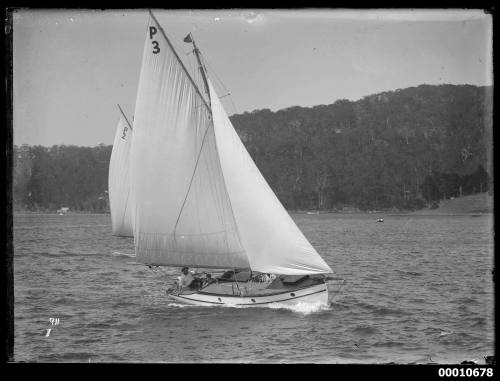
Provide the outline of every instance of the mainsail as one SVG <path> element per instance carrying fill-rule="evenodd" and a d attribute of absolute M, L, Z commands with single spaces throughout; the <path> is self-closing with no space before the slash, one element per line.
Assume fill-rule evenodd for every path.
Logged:
<path fill-rule="evenodd" d="M 113 235 L 133 237 L 133 230 L 131 218 L 131 214 L 129 192 L 130 188 L 129 165 L 129 158 L 132 136 L 132 130 L 129 126 L 123 115 L 121 115 L 119 121 L 116 131 L 110 161 L 108 181 L 108 190 Z"/>
<path fill-rule="evenodd" d="M 151 17 L 148 26 L 135 110 L 134 131 L 131 153 L 131 191 L 134 238 L 137 261 L 149 264 L 217 268 L 248 268 L 263 272 L 295 275 L 332 272 L 292 220 L 260 173 L 243 145 L 223 108 L 212 85 L 209 84 L 211 102 L 207 102 L 181 62 L 155 18 Z"/>
<path fill-rule="evenodd" d="M 240 243 L 228 196 L 225 187 L 216 146 L 214 130 L 210 110 L 198 89 L 163 35 L 159 25 L 151 18 L 148 26 L 137 95 L 134 124 L 134 136 L 131 153 L 131 176 L 133 209 L 134 237 L 137 261 L 161 265 L 182 265 L 223 268 L 232 267 L 249 267 L 248 260 Z"/>

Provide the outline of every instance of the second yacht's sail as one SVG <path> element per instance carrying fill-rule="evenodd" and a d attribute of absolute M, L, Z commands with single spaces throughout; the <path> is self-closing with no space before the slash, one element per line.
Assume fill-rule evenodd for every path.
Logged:
<path fill-rule="evenodd" d="M 110 162 L 108 181 L 108 187 L 113 234 L 119 236 L 124 236 L 133 237 L 133 232 L 130 204 L 129 192 L 130 188 L 129 165 L 130 150 L 132 137 L 132 131 L 122 114 L 116 130 Z"/>

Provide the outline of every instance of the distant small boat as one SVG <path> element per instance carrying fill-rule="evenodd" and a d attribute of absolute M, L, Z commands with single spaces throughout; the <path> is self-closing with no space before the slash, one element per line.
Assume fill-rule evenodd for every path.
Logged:
<path fill-rule="evenodd" d="M 380 218 L 376 220 L 378 221 L 376 222 L 384 222 L 384 219 Z"/>

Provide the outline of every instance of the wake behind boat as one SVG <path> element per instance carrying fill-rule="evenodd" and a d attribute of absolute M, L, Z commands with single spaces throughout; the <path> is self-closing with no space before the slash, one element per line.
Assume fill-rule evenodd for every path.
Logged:
<path fill-rule="evenodd" d="M 302 233 L 269 186 L 245 148 L 224 109 L 208 75 L 200 52 L 191 33 L 183 41 L 192 44 L 199 71 L 198 75 L 189 73 L 155 16 L 150 10 L 133 123 L 133 139 L 128 140 L 129 155 L 112 155 L 112 160 L 121 160 L 121 165 L 113 163 L 114 167 L 123 168 L 129 179 L 121 183 L 121 191 L 116 188 L 110 193 L 110 199 L 121 197 L 121 201 L 112 203 L 113 231 L 119 235 L 128 235 L 127 226 L 133 234 L 137 262 L 152 266 L 184 266 L 230 270 L 219 277 L 207 277 L 194 287 L 169 289 L 168 294 L 172 299 L 186 303 L 202 305 L 268 305 L 274 303 L 320 302 L 327 304 L 328 292 L 325 274 L 333 272 Z M 123 144 L 118 136 L 115 141 Z M 126 125 L 122 121 L 118 129 Z M 113 184 L 120 184 L 115 178 Z"/>

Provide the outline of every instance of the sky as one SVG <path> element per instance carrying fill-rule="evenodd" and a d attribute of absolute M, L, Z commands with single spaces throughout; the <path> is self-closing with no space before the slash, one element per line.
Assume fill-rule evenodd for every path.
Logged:
<path fill-rule="evenodd" d="M 333 103 L 340 99 L 358 100 L 367 95 L 425 84 L 469 84 L 481 86 L 493 84 L 492 49 L 492 17 L 480 10 L 282 10 L 237 9 L 233 10 L 152 10 L 189 69 L 195 69 L 189 45 L 181 41 L 191 31 L 207 63 L 210 78 L 214 80 L 220 96 L 231 94 L 221 99 L 229 115 L 267 108 L 274 111 L 293 106 L 310 106 Z M 34 10 L 17 10 L 13 16 L 13 106 L 14 144 L 44 145 L 67 144 L 86 146 L 112 143 L 119 116 L 118 103 L 122 106 L 128 118 L 133 116 L 143 49 L 149 16 L 147 10 Z"/>

